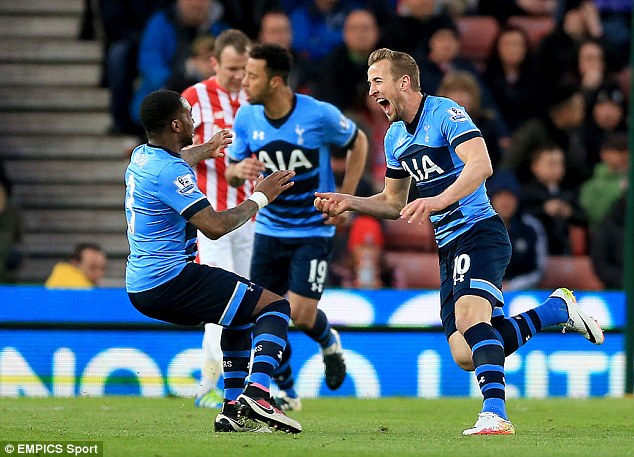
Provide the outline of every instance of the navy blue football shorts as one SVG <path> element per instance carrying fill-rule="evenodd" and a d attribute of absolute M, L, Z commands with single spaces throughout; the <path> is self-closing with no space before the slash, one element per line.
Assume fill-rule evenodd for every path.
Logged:
<path fill-rule="evenodd" d="M 261 287 L 238 275 L 219 268 L 189 262 L 179 275 L 171 280 L 150 290 L 136 293 L 128 293 L 131 302 L 137 310 L 148 317 L 179 325 L 195 326 L 204 323 L 214 323 L 222 325 L 242 325 L 252 322 L 252 314 L 263 291 Z"/>
<path fill-rule="evenodd" d="M 462 295 L 474 295 L 482 297 L 488 300 L 494 308 L 503 306 L 504 302 L 501 290 L 504 274 L 511 257 L 511 245 L 505 225 L 499 216 L 496 215 L 478 222 L 468 231 L 439 249 L 441 284 L 440 296 L 441 302 L 441 317 L 443 328 L 447 338 L 457 331 L 455 320 L 455 303 Z"/>
<path fill-rule="evenodd" d="M 318 299 L 322 296 L 332 252 L 333 237 L 285 238 L 273 237 L 256 233 L 254 243 L 250 274 L 252 281 L 273 292 L 282 296 L 286 294 L 289 290 L 301 296 Z"/>

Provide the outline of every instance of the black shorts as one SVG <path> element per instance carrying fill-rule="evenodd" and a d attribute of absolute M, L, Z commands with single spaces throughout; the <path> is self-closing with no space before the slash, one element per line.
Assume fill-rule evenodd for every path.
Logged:
<path fill-rule="evenodd" d="M 250 275 L 252 280 L 267 289 L 282 296 L 290 291 L 302 296 L 317 299 L 322 295 L 332 251 L 333 237 L 287 238 L 272 237 L 260 234 L 255 235 Z"/>
<path fill-rule="evenodd" d="M 441 318 L 444 330 L 447 338 L 457 330 L 455 322 L 455 301 L 463 295 L 476 295 L 487 299 L 493 307 L 505 305 L 501 291 L 504 274 L 511 257 L 511 246 L 507 230 L 501 218 L 497 215 L 478 222 L 468 231 L 439 249 L 441 284 L 440 296 L 441 304 Z"/>
<path fill-rule="evenodd" d="M 166 283 L 146 291 L 128 294 L 131 302 L 137 310 L 148 317 L 180 325 L 194 326 L 204 323 L 213 323 L 223 325 L 241 325 L 252 322 L 252 313 L 262 293 L 263 288 L 238 275 L 219 268 L 192 263 L 188 263 L 179 275 Z"/>

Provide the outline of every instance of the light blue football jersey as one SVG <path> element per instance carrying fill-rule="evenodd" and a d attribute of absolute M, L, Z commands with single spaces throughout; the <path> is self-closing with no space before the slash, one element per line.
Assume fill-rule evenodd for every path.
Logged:
<path fill-rule="evenodd" d="M 407 125 L 402 121 L 392 123 L 385 137 L 385 146 L 387 170 L 386 176 L 392 178 L 404 178 L 410 175 L 414 180 L 421 198 L 439 195 L 457 179 L 464 167 L 464 163 L 455 152 L 455 148 L 463 142 L 482 135 L 464 109 L 451 100 L 443 97 L 425 96 L 418 113 L 412 123 Z M 465 232 L 477 222 L 496 214 L 490 203 L 483 182 L 475 191 L 444 210 L 430 214 L 437 243 L 440 248 Z"/>
<path fill-rule="evenodd" d="M 142 292 L 160 285 L 176 277 L 189 261 L 193 261 L 197 253 L 197 229 L 187 221 L 192 216 L 210 204 L 206 196 L 198 189 L 194 171 L 177 153 L 147 144 L 138 146 L 132 153 L 131 162 L 125 173 L 126 191 L 125 211 L 128 226 L 127 235 L 130 247 L 130 253 L 126 267 L 126 288 L 128 292 Z"/>
<path fill-rule="evenodd" d="M 233 142 L 228 149 L 228 155 L 233 162 L 238 162 L 254 154 L 266 165 L 265 176 L 277 170 L 293 170 L 297 173 L 293 179 L 294 185 L 257 213 L 255 231 L 260 234 L 277 237 L 290 238 L 320 236 L 334 236 L 335 227 L 324 224 L 322 214 L 316 210 L 313 204 L 315 191 L 330 192 L 335 190 L 334 176 L 331 168 L 329 146 L 349 147 L 356 138 L 357 126 L 332 105 L 297 93 L 291 112 L 282 119 L 272 120 L 265 117 L 263 105 L 244 105 L 238 110 L 233 127 L 235 133 Z"/>

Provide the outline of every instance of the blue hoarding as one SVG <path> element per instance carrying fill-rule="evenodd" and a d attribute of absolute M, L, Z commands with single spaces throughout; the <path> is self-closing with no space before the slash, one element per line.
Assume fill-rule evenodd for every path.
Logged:
<path fill-rule="evenodd" d="M 0 396 L 141 395 L 145 396 L 194 395 L 202 359 L 202 329 L 186 330 L 145 318 L 131 306 L 124 291 L 119 289 L 87 291 L 52 291 L 37 287 L 0 287 Z M 335 395 L 366 397 L 395 396 L 415 396 L 426 397 L 480 395 L 472 373 L 463 372 L 453 362 L 443 332 L 429 329 L 438 326 L 438 291 L 365 291 L 331 290 L 326 292 L 320 305 L 341 330 L 349 374 L 341 389 L 331 393 L 323 382 L 323 366 L 317 345 L 300 332 L 290 332 L 293 348 L 293 363 L 298 389 L 304 397 Z M 623 335 L 611 332 L 602 346 L 594 346 L 577 334 L 551 332 L 536 336 L 506 361 L 507 395 L 528 397 L 565 396 L 577 397 L 622 395 L 624 375 Z M 621 328 L 624 324 L 624 294 L 618 292 L 578 293 L 580 305 L 596 316 L 605 328 Z M 538 305 L 549 293 L 538 291 L 505 294 L 509 315 Z M 374 326 L 382 326 L 386 331 L 377 331 Z"/>
<path fill-rule="evenodd" d="M 51 330 L 10 330 L 0 330 L 0 396 L 141 395 L 145 396 L 194 395 L 202 359 L 202 332 L 181 331 Z M 306 397 L 336 395 L 366 397 L 395 396 L 417 396 L 426 397 L 480 395 L 473 374 L 462 371 L 453 363 L 444 335 L 439 332 L 351 332 L 341 331 L 349 374 L 341 389 L 330 392 L 323 381 L 323 364 L 316 344 L 299 332 L 291 332 L 290 337 L 293 348 L 293 363 L 299 392 Z M 622 394 L 624 374 L 623 336 L 610 333 L 602 346 L 594 346 L 577 334 L 551 333 L 540 334 L 508 359 L 505 366 L 508 396 L 540 397 L 553 396 L 614 396 Z"/>

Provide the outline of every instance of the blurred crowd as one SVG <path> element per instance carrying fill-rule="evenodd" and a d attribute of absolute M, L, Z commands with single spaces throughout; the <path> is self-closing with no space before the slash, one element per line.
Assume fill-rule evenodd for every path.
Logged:
<path fill-rule="evenodd" d="M 112 134 L 142 135 L 138 117 L 139 102 L 151 91 L 164 88 L 180 91 L 214 73 L 210 62 L 215 36 L 229 28 L 239 28 L 255 41 L 278 44 L 290 50 L 295 62 L 291 80 L 294 90 L 333 103 L 358 123 L 370 140 L 369 160 L 359 194 L 370 194 L 383 186 L 385 167 L 383 137 L 390 124 L 378 105 L 367 97 L 367 58 L 374 49 L 385 47 L 410 53 L 420 66 L 422 91 L 448 97 L 463 105 L 484 134 L 495 172 L 487 184 L 495 208 L 507 223 L 513 244 L 513 259 L 509 268 L 507 286 L 513 288 L 537 287 L 547 256 L 592 255 L 596 274 L 608 288 L 622 287 L 623 211 L 627 186 L 628 149 L 626 126 L 630 76 L 629 60 L 631 0 L 160 0 L 89 0 L 81 39 L 101 39 L 104 49 L 102 85 L 111 91 Z M 332 284 L 362 287 L 405 287 L 397 266 L 385 263 L 383 225 L 358 218 L 339 228 L 331 277 Z M 358 274 L 369 258 L 374 259 L 372 273 Z M 341 151 L 333 151 L 333 168 L 336 173 Z"/>

